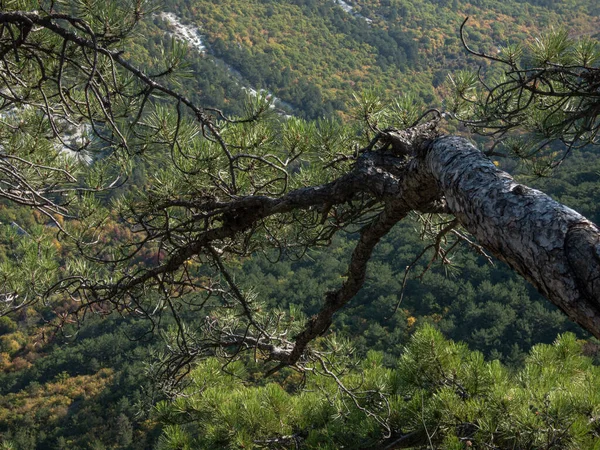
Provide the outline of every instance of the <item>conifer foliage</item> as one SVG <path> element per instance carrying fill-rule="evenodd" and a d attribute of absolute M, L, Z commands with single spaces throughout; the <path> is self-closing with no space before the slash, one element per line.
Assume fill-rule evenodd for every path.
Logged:
<path fill-rule="evenodd" d="M 222 375 L 220 362 L 211 358 L 199 364 L 190 375 L 191 383 L 176 400 L 159 404 L 156 409 L 157 418 L 166 424 L 159 449 L 228 448 L 296 448 L 319 449 L 355 448 L 439 448 L 450 449 L 481 448 L 558 449 L 595 448 L 598 444 L 599 392 L 600 372 L 590 359 L 582 354 L 582 344 L 571 334 L 562 335 L 551 345 L 534 346 L 519 371 L 509 370 L 497 361 L 486 361 L 480 353 L 471 351 L 464 345 L 448 341 L 432 327 L 423 327 L 413 335 L 400 358 L 389 368 L 383 364 L 383 353 L 371 352 L 361 362 L 342 357 L 346 361 L 336 361 L 339 348 L 329 348 L 328 363 L 337 363 L 335 372 L 324 371 L 320 364 L 313 365 L 302 390 L 289 392 L 274 382 L 260 387 L 245 385 L 242 380 L 244 368 L 238 363 L 229 368 L 230 374 Z"/>

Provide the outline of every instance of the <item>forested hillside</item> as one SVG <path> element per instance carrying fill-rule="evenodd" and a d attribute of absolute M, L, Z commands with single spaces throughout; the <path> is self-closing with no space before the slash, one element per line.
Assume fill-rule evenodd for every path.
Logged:
<path fill-rule="evenodd" d="M 368 88 L 400 95 L 410 95 L 416 103 L 428 105 L 440 105 L 444 97 L 444 81 L 451 72 L 483 63 L 465 53 L 460 43 L 459 26 L 466 16 L 471 17 L 468 33 L 469 41 L 479 49 L 495 51 L 511 42 L 523 41 L 545 29 L 567 24 L 570 32 L 576 35 L 596 33 L 599 25 L 598 8 L 594 1 L 579 1 L 575 4 L 513 1 L 508 2 L 360 1 L 352 3 L 352 9 L 348 11 L 335 1 L 272 1 L 252 0 L 242 4 L 233 0 L 217 2 L 187 0 L 164 2 L 164 9 L 174 13 L 187 26 L 196 27 L 206 47 L 204 58 L 198 58 L 199 53 L 191 49 L 187 54 L 194 74 L 204 74 L 190 82 L 190 88 L 210 105 L 230 110 L 240 97 L 240 86 L 232 86 L 231 78 L 240 79 L 242 86 L 267 90 L 295 108 L 295 113 L 313 119 L 339 111 L 347 112 L 354 94 Z M 141 33 L 149 40 L 138 46 L 131 54 L 148 64 L 166 42 L 164 34 L 149 24 Z M 165 30 L 169 28 L 169 23 L 157 15 L 153 23 Z M 216 68 L 207 63 L 206 59 L 214 62 L 216 57 Z"/>
<path fill-rule="evenodd" d="M 415 213 L 394 227 L 378 244 L 370 261 L 365 285 L 315 343 L 327 360 L 312 360 L 304 373 L 287 367 L 267 378 L 264 356 L 245 354 L 230 364 L 216 351 L 201 362 L 185 361 L 173 371 L 166 362 L 186 360 L 179 354 L 182 325 L 193 341 L 203 327 L 220 320 L 214 304 L 186 291 L 175 305 L 156 302 L 166 312 L 161 317 L 99 302 L 79 315 L 79 300 L 68 290 L 0 317 L 0 449 L 18 449 L 378 448 L 383 438 L 407 448 L 596 448 L 600 445 L 599 360 L 600 344 L 547 301 L 511 269 L 463 240 L 445 260 L 432 262 L 436 233 L 447 224 L 443 216 L 432 217 Z M 564 26 L 572 37 L 597 35 L 600 28 L 600 5 L 594 0 L 544 0 L 495 2 L 490 0 L 358 0 L 351 2 L 303 0 L 170 0 L 156 4 L 121 48 L 123 56 L 148 73 L 166 75 L 165 83 L 199 104 L 237 118 L 263 112 L 259 91 L 276 99 L 272 121 L 290 119 L 277 129 L 291 136 L 313 130 L 317 140 L 297 143 L 322 152 L 315 160 L 324 165 L 332 148 L 353 140 L 366 103 L 382 126 L 388 118 L 379 113 L 378 98 L 394 99 L 396 116 L 411 124 L 429 107 L 448 110 L 452 87 L 448 77 L 464 69 L 497 71 L 489 62 L 464 51 L 458 27 L 469 16 L 466 36 L 471 47 L 494 55 L 511 42 L 532 42 L 539 33 Z M 319 312 L 325 296 L 342 282 L 361 227 L 354 223 L 309 246 L 298 237 L 299 246 L 274 250 L 259 246 L 251 256 L 233 251 L 227 274 L 273 317 L 302 323 Z M 85 250 L 70 241 L 60 227 L 84 228 L 71 216 L 48 215 L 3 198 L 0 204 L 0 275 L 5 286 L 18 282 L 45 287 L 80 263 L 74 256 Z M 546 178 L 532 178 L 525 166 L 499 156 L 494 163 L 511 169 L 518 178 L 599 223 L 600 161 L 593 146 L 573 152 Z M 126 162 L 127 178 L 85 206 L 112 209 L 124 198 L 178 187 L 164 182 L 172 155 L 151 150 L 170 140 L 157 135 L 156 140 Z M 118 242 L 138 242 L 124 212 L 120 220 L 104 220 L 94 242 L 109 250 L 94 256 L 119 255 Z M 142 272 L 164 256 L 165 248 L 140 246 L 129 261 L 132 273 Z M 276 142 L 269 130 L 248 128 L 230 133 L 231 142 L 253 142 L 249 147 Z M 16 130 L 37 126 L 34 120 L 14 124 L 11 109 L 0 127 L 1 141 L 14 145 Z M 165 124 L 187 132 L 180 117 L 170 122 L 159 113 L 145 120 L 149 128 Z M 193 161 L 175 158 L 186 175 L 180 184 L 195 189 Z M 185 267 L 200 282 L 210 278 L 209 269 L 192 260 Z M 87 2 L 68 2 L 60 7 L 79 15 Z M 34 138 L 19 148 L 32 155 L 39 144 Z M 443 128 L 468 133 L 458 122 L 448 121 Z M 133 2 L 106 0 L 106 10 Z M 99 171 L 89 178 L 101 185 L 107 176 Z M 176 59 L 186 62 L 171 74 L 169 67 Z M 196 36 L 202 45 L 191 45 L 188 36 Z M 292 169 L 299 174 L 306 168 L 299 164 Z M 115 264 L 100 275 L 110 277 Z M 275 231 L 263 241 L 279 239 Z M 160 297 L 149 289 L 144 296 Z"/>

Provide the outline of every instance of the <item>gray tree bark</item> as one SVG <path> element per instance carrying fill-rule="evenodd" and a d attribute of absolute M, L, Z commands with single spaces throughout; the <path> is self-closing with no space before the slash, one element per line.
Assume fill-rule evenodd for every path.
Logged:
<path fill-rule="evenodd" d="M 437 183 L 450 211 L 469 232 L 473 234 L 481 245 L 528 280 L 546 297 L 568 315 L 571 319 L 596 336 L 600 338 L 600 231 L 597 226 L 575 211 L 555 201 L 545 194 L 517 183 L 511 176 L 500 170 L 469 142 L 459 137 L 443 137 L 432 141 L 422 161 Z"/>

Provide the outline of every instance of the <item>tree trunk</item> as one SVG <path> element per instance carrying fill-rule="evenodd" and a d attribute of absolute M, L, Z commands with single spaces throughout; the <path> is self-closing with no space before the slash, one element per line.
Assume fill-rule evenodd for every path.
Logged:
<path fill-rule="evenodd" d="M 526 278 L 545 296 L 576 322 L 600 339 L 600 232 L 597 226 L 575 211 L 555 201 L 545 194 L 517 183 L 510 175 L 498 169 L 477 149 L 465 139 L 452 136 L 435 139 L 429 146 L 423 160 L 425 165 L 437 181 L 450 211 L 470 233 L 474 235 L 482 246 Z"/>

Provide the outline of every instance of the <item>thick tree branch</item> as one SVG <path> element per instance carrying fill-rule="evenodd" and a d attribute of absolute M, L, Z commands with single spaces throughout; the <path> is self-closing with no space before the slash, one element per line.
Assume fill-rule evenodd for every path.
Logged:
<path fill-rule="evenodd" d="M 294 348 L 286 355 L 276 355 L 283 364 L 293 365 L 301 358 L 309 343 L 328 329 L 332 322 L 333 315 L 347 304 L 358 292 L 363 286 L 366 276 L 367 265 L 371 257 L 373 250 L 382 237 L 386 235 L 396 223 L 403 219 L 412 209 L 400 200 L 387 203 L 385 208 L 374 222 L 364 227 L 361 231 L 359 240 L 353 252 L 346 276 L 346 280 L 338 290 L 326 294 L 325 304 L 318 313 L 310 319 L 303 331 L 294 338 Z"/>
<path fill-rule="evenodd" d="M 551 199 L 543 193 L 518 184 L 507 174 L 499 170 L 476 148 L 465 139 L 451 136 L 424 143 L 409 160 L 384 151 L 371 151 L 361 155 L 352 171 L 335 181 L 322 186 L 299 189 L 279 198 L 263 197 L 244 197 L 219 205 L 219 212 L 226 215 L 219 227 L 202 232 L 193 245 L 180 248 L 164 264 L 135 277 L 126 279 L 104 292 L 109 297 L 125 294 L 161 275 L 175 271 L 189 258 L 204 251 L 205 246 L 233 237 L 252 228 L 256 223 L 270 216 L 292 213 L 299 209 L 307 209 L 346 202 L 359 194 L 368 194 L 384 202 L 385 208 L 372 223 L 364 227 L 351 258 L 346 280 L 338 290 L 327 294 L 324 306 L 286 348 L 260 341 L 260 348 L 267 349 L 271 359 L 286 365 L 297 363 L 302 357 L 309 343 L 328 329 L 335 313 L 352 299 L 363 285 L 367 265 L 374 247 L 389 230 L 411 210 L 429 210 L 431 205 L 442 204 L 478 241 L 479 245 L 510 265 L 574 320 L 596 336 L 600 336 L 599 280 L 600 274 L 597 227 L 579 214 Z"/>
<path fill-rule="evenodd" d="M 597 226 L 575 211 L 555 201 L 543 193 L 519 184 L 508 174 L 499 170 L 477 149 L 465 139 L 457 137 L 445 137 L 437 140 L 430 147 L 425 162 L 444 194 L 448 207 L 466 229 L 475 236 L 482 247 L 507 263 L 530 282 L 545 296 L 576 322 L 596 336 L 600 338 L 600 291 L 598 283 L 600 276 L 600 250 L 599 241 L 600 231 Z"/>
<path fill-rule="evenodd" d="M 215 217 L 216 226 L 198 233 L 192 242 L 174 251 L 161 265 L 147 270 L 133 277 L 126 277 L 111 286 L 94 286 L 97 292 L 103 291 L 102 297 L 111 298 L 130 291 L 163 274 L 174 272 L 186 261 L 192 257 L 201 253 L 208 244 L 225 240 L 248 230 L 264 219 L 276 215 L 288 214 L 296 211 L 341 204 L 351 201 L 357 194 L 367 194 L 382 201 L 400 198 L 412 209 L 423 208 L 427 209 L 444 207 L 437 194 L 434 182 L 428 181 L 416 161 L 409 162 L 402 156 L 396 156 L 389 153 L 370 152 L 360 156 L 353 170 L 334 181 L 323 185 L 298 189 L 280 197 L 252 196 L 235 198 L 227 202 L 200 202 L 196 207 Z M 205 215 L 199 214 L 198 222 L 202 222 Z M 164 204 L 165 209 L 171 205 Z"/>

